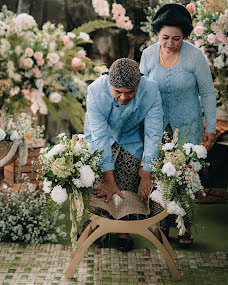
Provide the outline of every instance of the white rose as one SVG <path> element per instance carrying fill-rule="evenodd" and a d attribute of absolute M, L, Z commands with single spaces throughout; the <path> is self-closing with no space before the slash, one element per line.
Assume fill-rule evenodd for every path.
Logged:
<path fill-rule="evenodd" d="M 14 141 L 15 140 L 19 138 L 19 135 L 17 131 L 16 130 L 12 132 L 10 136 L 10 140 Z"/>
<path fill-rule="evenodd" d="M 172 143 L 167 143 L 162 146 L 162 150 L 167 151 L 165 150 L 170 150 L 174 148 L 174 144 Z"/>
<path fill-rule="evenodd" d="M 4 130 L 0 128 L 0 141 L 4 140 L 6 136 L 6 134 Z"/>
<path fill-rule="evenodd" d="M 162 172 L 163 174 L 167 174 L 168 177 L 173 176 L 177 175 L 176 174 L 176 170 L 174 165 L 170 162 L 169 162 L 165 164 L 164 164 L 162 168 Z"/>
<path fill-rule="evenodd" d="M 52 200 L 59 204 L 60 204 L 66 201 L 68 196 L 67 193 L 66 189 L 61 187 L 62 186 L 55 186 L 51 192 L 51 196 Z"/>
<path fill-rule="evenodd" d="M 55 103 L 59 103 L 61 101 L 62 97 L 59 93 L 55 92 L 54 92 L 50 94 L 49 97 L 50 102 Z"/>
<path fill-rule="evenodd" d="M 71 38 L 75 38 L 75 34 L 71 32 L 68 32 L 67 35 Z"/>
<path fill-rule="evenodd" d="M 65 135 L 64 131 L 63 133 L 58 134 L 58 137 L 61 138 L 65 136 Z"/>
<path fill-rule="evenodd" d="M 192 150 L 194 145 L 190 143 L 185 143 L 182 147 L 184 151 L 185 149 L 186 155 L 191 156 L 192 156 L 191 150 L 191 148 Z"/>
<path fill-rule="evenodd" d="M 214 64 L 214 66 L 218 68 L 219 69 L 223 68 L 225 65 L 224 59 L 222 53 L 221 55 L 217 57 L 213 60 Z"/>
<path fill-rule="evenodd" d="M 205 147 L 201 145 L 194 145 L 193 147 L 193 151 L 195 151 L 197 155 L 197 157 L 200 159 L 201 158 L 205 159 L 207 156 L 207 151 Z"/>
<path fill-rule="evenodd" d="M 56 64 L 59 60 L 59 58 L 58 54 L 54 53 L 48 53 L 47 58 L 48 60 L 49 58 L 49 60 L 52 64 Z"/>
<path fill-rule="evenodd" d="M 90 36 L 86 33 L 84 32 L 80 32 L 79 36 L 77 37 L 80 39 L 81 39 L 86 42 L 90 40 Z"/>

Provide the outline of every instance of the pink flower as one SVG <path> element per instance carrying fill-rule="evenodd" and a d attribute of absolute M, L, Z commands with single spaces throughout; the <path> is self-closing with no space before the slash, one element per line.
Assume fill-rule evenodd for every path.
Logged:
<path fill-rule="evenodd" d="M 82 64 L 82 60 L 80 58 L 74 57 L 72 60 L 72 66 L 74 67 L 78 67 Z"/>
<path fill-rule="evenodd" d="M 195 41 L 194 44 L 196 47 L 200 48 L 203 44 L 203 40 L 201 39 L 199 39 Z"/>
<path fill-rule="evenodd" d="M 112 7 L 112 11 L 113 17 L 111 17 L 115 20 L 116 20 L 118 16 L 125 16 L 126 11 L 124 7 L 120 4 L 113 3 Z"/>
<path fill-rule="evenodd" d="M 23 62 L 24 67 L 27 68 L 31 68 L 32 67 L 34 62 L 33 61 L 31 58 L 25 58 Z"/>
<path fill-rule="evenodd" d="M 199 21 L 196 26 L 204 27 L 203 26 L 203 22 Z"/>
<path fill-rule="evenodd" d="M 124 16 L 120 16 L 116 18 L 116 23 L 117 27 L 128 30 L 130 30 L 134 27 L 133 26 L 129 18 L 129 17 Z"/>
<path fill-rule="evenodd" d="M 70 41 L 70 37 L 68 35 L 64 35 L 62 38 L 63 44 L 65 45 L 69 43 Z"/>
<path fill-rule="evenodd" d="M 78 57 L 74 57 L 72 60 L 72 67 L 75 72 L 80 70 L 84 70 L 86 66 L 84 62 L 79 58 Z"/>
<path fill-rule="evenodd" d="M 42 59 L 43 59 L 43 53 L 41 52 L 35 52 L 34 54 L 34 58 L 38 61 Z"/>
<path fill-rule="evenodd" d="M 211 33 L 211 34 L 208 35 L 207 39 L 210 44 L 215 44 L 217 40 L 216 36 L 215 35 Z"/>
<path fill-rule="evenodd" d="M 227 39 L 223 33 L 219 32 L 215 34 L 217 35 L 216 36 L 218 40 L 224 44 L 227 44 L 228 39 Z"/>
<path fill-rule="evenodd" d="M 202 36 L 202 35 L 204 31 L 204 27 L 203 26 L 197 25 L 194 29 L 194 33 L 198 36 Z"/>
<path fill-rule="evenodd" d="M 191 4 L 187 4 L 186 7 L 186 8 L 189 12 L 191 14 L 195 12 L 195 7 L 193 3 L 189 3 Z"/>
<path fill-rule="evenodd" d="M 33 49 L 29 48 L 26 48 L 25 53 L 25 54 L 29 57 L 33 56 L 34 52 Z"/>
<path fill-rule="evenodd" d="M 37 64 L 38 66 L 42 66 L 44 63 L 44 59 L 43 58 L 39 60 L 37 60 Z"/>
<path fill-rule="evenodd" d="M 35 77 L 37 78 L 41 78 L 42 76 L 42 74 L 40 70 L 36 65 L 32 70 Z"/>
<path fill-rule="evenodd" d="M 212 31 L 214 31 L 218 28 L 217 27 L 215 23 L 212 23 L 210 27 L 211 27 Z"/>
<path fill-rule="evenodd" d="M 24 96 L 26 99 L 31 101 L 32 97 L 33 99 L 34 94 L 32 93 L 30 89 L 22 89 L 22 94 L 23 92 Z"/>
<path fill-rule="evenodd" d="M 105 0 L 93 0 L 92 3 L 92 4 L 94 8 L 96 13 L 98 13 L 98 15 L 103 16 L 104 16 L 108 17 L 109 15 L 109 5 L 107 1 Z"/>

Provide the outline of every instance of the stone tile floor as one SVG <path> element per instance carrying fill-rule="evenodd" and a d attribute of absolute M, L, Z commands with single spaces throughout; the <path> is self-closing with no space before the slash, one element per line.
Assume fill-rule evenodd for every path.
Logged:
<path fill-rule="evenodd" d="M 228 285 L 228 252 L 214 252 L 176 251 L 178 256 L 177 265 L 183 277 L 182 281 L 174 282 L 165 262 L 157 250 L 140 249 L 134 250 L 128 253 L 123 253 L 111 248 L 106 248 L 100 249 L 96 247 L 91 247 L 81 261 L 73 279 L 69 280 L 65 279 L 64 273 L 70 262 L 70 252 L 71 248 L 64 245 L 55 244 L 24 245 L 9 243 L 0 243 L 0 284 L 3 285 L 42 285 L 68 285 L 73 284 L 84 285 L 122 285 L 126 284 L 131 285 L 158 285 L 162 284 L 167 285 L 173 284 L 184 285 Z"/>

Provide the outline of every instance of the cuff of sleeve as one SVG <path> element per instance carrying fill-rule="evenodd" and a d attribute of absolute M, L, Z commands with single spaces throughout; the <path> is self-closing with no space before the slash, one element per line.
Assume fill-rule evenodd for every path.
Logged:
<path fill-rule="evenodd" d="M 106 163 L 103 165 L 101 165 L 101 169 L 102 173 L 103 173 L 110 170 L 114 170 L 115 168 L 114 167 L 114 163 Z"/>
<path fill-rule="evenodd" d="M 216 134 L 216 128 L 212 128 L 208 127 L 208 129 L 206 126 L 205 132 Z"/>
<path fill-rule="evenodd" d="M 146 171 L 153 172 L 150 166 L 148 165 L 151 165 L 147 163 L 143 163 L 143 170 Z"/>

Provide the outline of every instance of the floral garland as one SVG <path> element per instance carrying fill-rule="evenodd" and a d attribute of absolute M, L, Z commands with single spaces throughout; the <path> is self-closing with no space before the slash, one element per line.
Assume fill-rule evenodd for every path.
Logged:
<path fill-rule="evenodd" d="M 0 160 L 0 167 L 3 167 L 9 163 L 15 155 L 18 149 L 18 142 L 17 140 L 13 142 L 12 146 L 8 145 L 9 146 L 5 145 L 7 146 L 3 149 L 8 148 L 10 147 L 10 149 L 8 153 Z M 2 149 L 1 147 L 0 150 Z"/>
<path fill-rule="evenodd" d="M 177 145 L 179 129 L 175 130 L 172 141 L 161 145 L 161 152 L 159 158 L 152 163 L 151 167 L 153 171 L 153 177 L 155 180 L 155 190 L 151 193 L 150 198 L 161 205 L 162 207 L 166 209 L 169 214 L 174 214 L 178 216 L 176 221 L 179 231 L 179 235 L 183 235 L 186 231 L 183 218 L 186 215 L 190 223 L 194 221 L 196 213 L 195 208 L 195 201 L 198 190 L 203 192 L 203 189 L 198 172 L 207 164 L 204 160 L 207 156 L 207 152 L 204 146 L 200 145 L 194 145 L 190 143 L 184 143 L 185 136 L 179 146 Z"/>
<path fill-rule="evenodd" d="M 92 151 L 89 144 L 86 141 L 84 135 L 73 135 L 71 139 L 67 138 L 64 132 L 63 134 L 58 135 L 59 143 L 53 146 L 41 150 L 39 158 L 42 167 L 41 172 L 44 178 L 43 187 L 44 192 L 56 203 L 61 204 L 69 198 L 70 200 L 70 211 L 72 223 L 71 238 L 73 248 L 77 249 L 77 236 L 88 216 L 88 209 L 90 209 L 89 196 L 92 192 L 92 188 L 96 178 L 100 171 L 99 161 L 101 153 Z"/>

